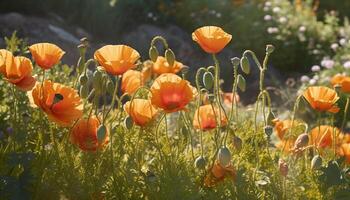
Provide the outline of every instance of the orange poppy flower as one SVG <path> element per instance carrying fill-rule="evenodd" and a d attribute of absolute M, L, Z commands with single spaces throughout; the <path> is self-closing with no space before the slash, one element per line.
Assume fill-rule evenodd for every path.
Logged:
<path fill-rule="evenodd" d="M 221 126 L 223 126 L 227 125 L 227 120 L 222 109 L 219 110 L 215 105 L 214 107 L 210 104 L 206 105 L 203 105 L 199 107 L 196 111 L 194 115 L 193 121 L 193 125 L 196 129 L 200 129 L 205 131 L 208 130 L 214 129 L 217 126 L 216 121 L 219 116 L 221 116 Z M 217 116 L 217 118 L 216 117 L 214 116 Z M 221 115 L 220 113 L 221 111 Z"/>
<path fill-rule="evenodd" d="M 184 80 L 178 76 L 174 74 L 169 73 L 165 73 L 156 78 L 152 85 L 150 89 L 152 94 L 151 99 L 152 104 L 168 113 L 179 111 L 184 109 L 187 104 L 193 99 L 194 95 L 193 88 L 188 81 Z"/>
<path fill-rule="evenodd" d="M 339 140 L 340 131 L 338 128 L 326 125 L 322 125 L 319 127 L 317 126 L 310 131 L 310 144 L 313 145 L 314 145 L 319 148 L 323 148 L 332 147 L 333 136 L 333 132 L 336 136 L 336 139 L 337 143 L 342 141 Z"/>
<path fill-rule="evenodd" d="M 280 120 L 276 118 L 276 119 L 273 120 L 275 132 L 277 136 L 280 140 L 284 140 L 288 138 L 284 138 L 285 134 L 292 128 L 292 120 Z M 294 120 L 293 128 L 301 124 L 302 122 L 298 120 Z"/>
<path fill-rule="evenodd" d="M 124 45 L 107 45 L 103 47 L 94 52 L 94 59 L 98 61 L 98 62 L 109 74 L 114 75 L 120 75 L 124 73 L 128 70 L 134 68 L 136 65 L 136 61 L 140 58 L 140 54 L 134 49 L 128 46 Z"/>
<path fill-rule="evenodd" d="M 181 62 L 175 61 L 173 65 L 174 66 L 169 66 L 169 65 L 167 61 L 164 57 L 160 56 L 159 55 L 156 61 L 153 66 L 153 72 L 158 75 L 166 73 L 172 73 L 176 74 L 177 73 L 183 68 L 183 64 Z"/>
<path fill-rule="evenodd" d="M 340 109 L 335 105 L 339 98 L 335 90 L 322 86 L 312 86 L 314 87 L 309 87 L 305 90 L 303 94 L 304 98 L 308 101 L 311 107 L 316 110 L 321 112 L 326 111 L 334 113 L 337 113 Z"/>
<path fill-rule="evenodd" d="M 223 93 L 223 101 L 225 105 L 229 108 L 233 107 L 232 106 L 232 102 L 234 102 L 234 104 L 238 103 L 240 102 L 240 98 L 238 94 L 236 92 L 235 96 L 233 93 Z"/>
<path fill-rule="evenodd" d="M 236 172 L 234 168 L 231 164 L 229 166 L 225 167 L 222 166 L 216 161 L 212 168 L 211 167 L 210 171 L 205 178 L 204 183 L 204 185 L 208 187 L 212 187 L 216 185 L 218 182 L 223 181 L 226 177 L 230 177 L 234 180 L 236 176 Z"/>
<path fill-rule="evenodd" d="M 350 77 L 342 75 L 335 75 L 331 80 L 331 84 L 334 86 L 338 85 L 342 88 L 340 89 L 345 93 L 350 93 Z"/>
<path fill-rule="evenodd" d="M 205 26 L 200 28 L 199 28 L 192 33 L 192 39 L 199 44 L 204 51 L 208 53 L 217 53 L 221 51 L 231 40 L 233 36 L 225 32 L 222 28 L 214 26 Z"/>
<path fill-rule="evenodd" d="M 34 60 L 39 67 L 46 70 L 51 68 L 59 62 L 65 53 L 63 50 L 54 44 L 48 43 L 38 43 L 29 47 L 29 49 L 32 55 Z"/>
<path fill-rule="evenodd" d="M 341 144 L 337 151 L 337 152 L 340 156 L 344 156 L 346 160 L 346 163 L 349 164 L 350 164 L 350 143 L 344 143 L 342 144 Z"/>
<path fill-rule="evenodd" d="M 8 51 L 4 50 L 0 50 L 0 55 L 6 59 L 7 60 L 3 60 L 3 66 L 0 72 L 4 75 L 5 79 L 16 86 L 20 89 L 24 91 L 26 91 L 31 90 L 34 86 L 36 81 L 34 77 L 32 75 L 32 71 L 33 67 L 31 61 L 27 58 L 19 56 L 17 57 L 13 57 L 12 53 Z"/>
<path fill-rule="evenodd" d="M 84 118 L 78 120 L 78 121 L 71 130 L 70 137 L 72 143 L 78 146 L 81 150 L 86 151 L 95 151 L 104 147 L 109 141 L 108 130 L 102 142 L 98 142 L 97 131 L 100 124 L 99 120 L 94 116 L 93 116 L 88 119 L 84 119 Z"/>
<path fill-rule="evenodd" d="M 80 118 L 83 114 L 83 105 L 81 99 L 78 94 L 77 91 L 72 88 L 58 83 L 54 83 L 46 79 L 43 84 L 39 83 L 36 84 L 32 91 L 28 92 L 28 96 L 31 103 L 33 107 L 38 107 L 44 111 L 47 115 L 50 120 L 53 121 L 62 126 L 68 126 L 72 124 L 76 120 Z"/>
<path fill-rule="evenodd" d="M 134 70 L 127 70 L 123 75 L 121 84 L 121 88 L 122 92 L 131 95 L 139 88 L 143 85 L 144 85 L 143 75 L 142 72 L 141 72 Z"/>
<path fill-rule="evenodd" d="M 124 106 L 125 111 L 130 115 L 134 122 L 136 124 L 140 126 L 144 126 L 148 124 L 156 115 L 157 113 L 157 109 L 152 105 L 150 100 L 142 99 L 134 99 L 132 102 L 132 104 L 129 100 Z"/>

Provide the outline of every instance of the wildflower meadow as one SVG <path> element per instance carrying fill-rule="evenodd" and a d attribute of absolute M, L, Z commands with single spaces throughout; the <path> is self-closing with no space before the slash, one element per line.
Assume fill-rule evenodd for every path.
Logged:
<path fill-rule="evenodd" d="M 165 34 L 153 34 L 144 47 L 146 52 L 139 50 L 129 43 L 118 42 L 118 37 L 113 41 L 94 44 L 99 39 L 79 38 L 73 51 L 66 50 L 60 42 L 42 40 L 33 42 L 27 40 L 21 29 L 11 31 L 0 44 L 0 199 L 56 199 L 60 200 L 87 199 L 99 200 L 116 199 L 179 200 L 244 199 L 325 199 L 348 200 L 350 196 L 350 27 L 348 18 L 335 10 L 327 11 L 321 1 L 285 0 L 257 1 L 209 1 L 205 3 L 209 10 L 202 9 L 202 4 L 195 1 L 157 1 L 157 10 L 150 11 L 147 15 L 152 21 L 173 19 L 184 26 L 185 36 L 191 39 L 185 44 L 195 49 L 197 54 L 181 51 Z M 106 8 L 111 9 L 126 5 L 138 5 L 137 1 L 107 1 Z M 278 79 L 276 74 L 278 70 L 285 74 L 286 84 L 271 84 L 271 80 Z M 256 33 L 247 28 L 244 23 L 253 19 Z M 196 5 L 184 21 L 186 5 Z M 181 60 L 182 55 L 188 55 L 194 64 L 188 64 Z M 72 57 L 77 54 L 72 64 L 67 64 L 64 59 Z M 223 22 L 234 15 L 233 24 Z M 168 12 L 173 8 L 179 9 L 178 13 Z M 212 15 L 216 17 L 212 21 L 205 18 Z M 213 15 L 211 7 L 218 8 Z M 9 10 L 12 3 L 4 4 Z M 224 53 L 233 48 L 234 53 Z M 104 25 L 109 28 L 108 19 Z M 65 33 L 64 38 L 71 37 Z"/>

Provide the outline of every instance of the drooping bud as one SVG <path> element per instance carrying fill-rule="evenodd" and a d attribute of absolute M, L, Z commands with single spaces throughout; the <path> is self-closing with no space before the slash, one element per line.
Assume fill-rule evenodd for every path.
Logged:
<path fill-rule="evenodd" d="M 84 85 L 88 82 L 88 78 L 85 74 L 85 73 L 79 76 L 79 81 L 80 85 Z"/>
<path fill-rule="evenodd" d="M 213 88 L 214 84 L 214 77 L 212 73 L 210 72 L 205 72 L 203 76 L 203 84 L 207 90 L 211 90 Z"/>
<path fill-rule="evenodd" d="M 296 149 L 304 147 L 308 144 L 309 140 L 309 137 L 307 133 L 302 133 L 304 134 L 299 135 L 296 140 L 294 144 L 294 148 Z"/>
<path fill-rule="evenodd" d="M 87 98 L 89 94 L 87 93 L 89 93 L 89 89 L 87 85 L 81 85 L 79 92 L 80 96 L 83 98 Z"/>
<path fill-rule="evenodd" d="M 275 47 L 272 45 L 267 45 L 266 48 L 266 52 L 270 54 L 271 53 L 274 51 Z"/>
<path fill-rule="evenodd" d="M 250 72 L 250 64 L 248 58 L 245 56 L 243 56 L 240 61 L 242 71 L 246 74 L 249 74 Z"/>
<path fill-rule="evenodd" d="M 96 70 L 93 74 L 93 85 L 96 90 L 97 91 L 101 91 L 102 87 L 102 73 L 98 70 Z"/>
<path fill-rule="evenodd" d="M 268 125 L 264 127 L 264 132 L 267 137 L 270 137 L 272 135 L 273 131 L 273 127 Z"/>
<path fill-rule="evenodd" d="M 206 163 L 206 161 L 204 157 L 200 156 L 198 157 L 197 157 L 194 164 L 197 169 L 205 169 Z"/>
<path fill-rule="evenodd" d="M 133 122 L 134 123 L 132 118 L 129 116 L 128 116 L 124 119 L 124 123 L 125 129 L 126 127 L 129 131 L 133 126 Z"/>
<path fill-rule="evenodd" d="M 170 49 L 167 49 L 165 52 L 165 57 L 170 67 L 172 67 L 174 64 L 175 60 L 175 56 L 174 52 Z"/>
<path fill-rule="evenodd" d="M 236 150 L 237 149 L 239 152 L 242 148 L 242 139 L 237 136 L 234 136 L 233 139 L 233 144 Z"/>
<path fill-rule="evenodd" d="M 286 177 L 288 173 L 288 165 L 283 159 L 279 159 L 278 163 L 279 167 L 279 170 L 282 176 Z"/>
<path fill-rule="evenodd" d="M 276 119 L 275 114 L 271 111 L 270 111 L 267 116 L 267 124 L 271 126 L 273 126 L 274 123 L 273 122 L 274 119 Z"/>
<path fill-rule="evenodd" d="M 322 161 L 323 161 L 321 157 L 319 155 L 315 155 L 317 156 L 314 156 L 311 162 L 311 169 L 313 170 L 317 170 L 321 168 L 322 166 Z"/>
<path fill-rule="evenodd" d="M 239 74 L 237 77 L 238 77 L 238 84 L 237 84 L 239 89 L 243 92 L 246 90 L 246 82 L 243 76 Z"/>
<path fill-rule="evenodd" d="M 151 60 L 151 61 L 156 62 L 157 59 L 159 55 L 157 48 L 155 46 L 151 46 L 149 50 L 149 56 Z"/>
<path fill-rule="evenodd" d="M 228 166 L 230 164 L 231 158 L 231 154 L 228 148 L 226 147 L 221 147 L 218 152 L 218 154 L 217 159 L 220 165 L 224 167 Z"/>
<path fill-rule="evenodd" d="M 107 130 L 106 126 L 102 124 L 102 125 L 99 126 L 97 130 L 97 138 L 99 143 L 103 142 L 107 134 Z"/>

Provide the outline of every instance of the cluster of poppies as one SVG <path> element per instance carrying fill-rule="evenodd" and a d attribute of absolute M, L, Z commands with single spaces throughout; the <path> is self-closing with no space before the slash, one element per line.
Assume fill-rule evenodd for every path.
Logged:
<path fill-rule="evenodd" d="M 101 85 L 101 70 L 107 77 L 116 77 L 117 82 L 121 77 L 121 85 L 120 89 L 122 93 L 132 96 L 130 100 L 123 104 L 123 108 L 133 123 L 142 128 L 147 126 L 156 119 L 159 113 L 171 113 L 186 110 L 187 105 L 196 98 L 200 101 L 194 113 L 192 125 L 196 129 L 202 131 L 217 130 L 228 125 L 231 118 L 227 118 L 225 107 L 220 104 L 223 98 L 223 104 L 230 108 L 239 101 L 239 95 L 232 93 L 223 93 L 220 88 L 218 71 L 215 72 L 216 79 L 210 77 L 213 75 L 207 72 L 208 76 L 203 78 L 205 87 L 214 85 L 216 96 L 199 95 L 198 87 L 193 87 L 187 80 L 175 74 L 187 67 L 175 60 L 175 54 L 166 46 L 165 57 L 159 56 L 157 50 L 151 43 L 150 54 L 150 60 L 141 62 L 139 53 L 131 47 L 124 45 L 107 45 L 95 51 L 93 60 L 98 66 L 93 78 L 94 85 Z M 59 63 L 65 52 L 56 45 L 48 43 L 38 43 L 29 47 L 33 62 L 27 58 L 19 56 L 15 56 L 10 52 L 4 49 L 0 50 L 0 72 L 7 81 L 23 91 L 27 92 L 30 103 L 44 112 L 50 121 L 54 122 L 61 126 L 70 127 L 70 141 L 84 151 L 95 151 L 101 149 L 109 143 L 111 130 L 105 124 L 108 113 L 100 116 L 91 112 L 85 113 L 85 100 L 89 99 L 86 94 L 82 95 L 82 90 L 78 91 L 72 87 L 45 79 L 45 71 L 50 69 Z M 347 156 L 350 163 L 350 138 L 335 127 L 327 126 L 316 127 L 307 134 L 296 136 L 289 136 L 288 131 L 302 122 L 294 119 L 282 121 L 274 119 L 275 129 L 280 142 L 277 146 L 287 152 L 299 152 L 311 146 L 316 149 L 336 146 L 338 154 Z M 232 36 L 224 31 L 220 27 L 206 26 L 193 31 L 192 38 L 206 52 L 214 55 L 222 50 L 231 40 Z M 339 98 L 336 91 L 326 87 L 308 87 L 302 95 L 312 108 L 320 112 L 327 112 L 336 113 L 340 110 L 336 105 Z M 231 155 L 225 144 L 218 152 L 218 157 L 210 168 L 205 179 L 205 185 L 211 186 L 227 177 L 235 177 L 235 171 L 231 163 Z M 332 79 L 333 85 L 341 88 L 342 92 L 350 92 L 349 77 L 337 76 Z M 43 73 L 41 82 L 32 75 L 33 63 L 42 69 Z M 117 94 L 118 84 L 110 90 L 109 82 L 106 87 L 111 93 L 113 97 L 111 109 L 113 109 L 114 98 Z M 149 92 L 145 99 L 135 95 L 143 89 Z M 84 72 L 79 81 L 83 88 L 87 81 Z M 286 174 L 288 165 L 281 160 L 282 171 Z M 195 163 L 199 166 L 203 165 L 204 159 L 200 156 Z M 216 104 L 213 103 L 213 98 L 216 98 Z"/>

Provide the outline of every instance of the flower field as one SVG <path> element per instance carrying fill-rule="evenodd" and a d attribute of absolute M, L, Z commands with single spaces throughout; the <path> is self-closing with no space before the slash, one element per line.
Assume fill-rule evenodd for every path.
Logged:
<path fill-rule="evenodd" d="M 222 26 L 202 24 L 190 32 L 193 45 L 210 60 L 211 65 L 204 66 L 196 56 L 199 68 L 195 70 L 181 62 L 175 49 L 165 36 L 155 35 L 149 42 L 147 56 L 143 56 L 135 47 L 121 43 L 105 44 L 95 49 L 86 37 L 80 39 L 77 49 L 80 57 L 72 67 L 63 62 L 64 57 L 72 54 L 53 42 L 45 41 L 30 44 L 13 34 L 0 49 L 0 199 L 92 199 L 96 200 L 115 199 L 240 199 L 330 199 L 343 200 L 350 199 L 350 70 L 350 26 L 346 17 L 340 26 L 335 15 L 327 15 L 324 23 L 319 21 L 316 16 L 319 1 L 274 1 L 255 3 L 264 14 L 263 20 L 269 26 L 264 29 L 273 39 L 255 51 L 245 49 L 236 56 L 224 58 L 231 64 L 226 66 L 220 54 L 234 44 L 241 48 L 240 40 L 235 40 L 235 35 Z M 285 88 L 276 95 L 276 90 L 266 83 L 270 67 L 285 60 L 286 66 L 279 67 L 287 72 L 296 63 L 312 63 L 311 67 L 301 66 L 302 73 L 293 87 Z M 248 90 L 252 84 L 248 78 L 257 71 L 257 96 Z M 305 58 L 300 60 L 300 54 L 288 56 L 288 48 L 299 49 Z M 248 93 L 254 104 L 244 105 L 241 96 Z M 232 1 L 235 6 L 242 6 L 245 1 Z M 231 76 L 231 82 L 221 77 Z M 224 88 L 224 84 L 230 85 L 230 91 Z M 233 73 L 226 75 L 228 67 Z"/>

